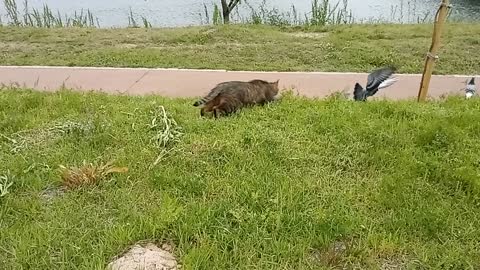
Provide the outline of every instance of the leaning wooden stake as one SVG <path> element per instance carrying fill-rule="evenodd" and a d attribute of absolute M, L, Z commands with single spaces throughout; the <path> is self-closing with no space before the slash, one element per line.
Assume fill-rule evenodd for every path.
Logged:
<path fill-rule="evenodd" d="M 425 101 L 426 99 L 432 74 L 433 69 L 435 61 L 438 58 L 437 53 L 440 46 L 440 39 L 443 26 L 450 7 L 449 0 L 442 0 L 441 6 L 439 8 L 436 14 L 435 18 L 433 34 L 431 47 L 429 52 L 426 57 L 424 69 L 418 95 L 418 101 Z"/>

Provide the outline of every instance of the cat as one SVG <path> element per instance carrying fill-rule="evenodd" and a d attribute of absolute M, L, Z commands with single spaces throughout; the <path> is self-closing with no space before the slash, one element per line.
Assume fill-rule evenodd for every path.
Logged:
<path fill-rule="evenodd" d="M 279 80 L 273 82 L 269 82 L 262 80 L 252 80 L 247 82 L 239 81 L 230 81 L 219 83 L 204 97 L 193 104 L 196 107 L 202 106 L 200 113 L 202 117 L 207 112 L 213 112 L 214 117 L 217 118 L 221 115 L 227 116 L 246 106 L 262 105 L 277 100 L 279 90 L 278 86 Z"/>

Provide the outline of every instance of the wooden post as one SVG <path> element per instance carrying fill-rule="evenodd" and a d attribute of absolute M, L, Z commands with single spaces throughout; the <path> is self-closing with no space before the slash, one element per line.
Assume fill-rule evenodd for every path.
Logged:
<path fill-rule="evenodd" d="M 442 0 L 441 6 L 439 8 L 436 14 L 434 23 L 434 27 L 431 46 L 429 52 L 426 57 L 424 69 L 418 95 L 418 101 L 425 101 L 426 99 L 432 74 L 433 69 L 435 61 L 438 58 L 437 53 L 440 46 L 440 39 L 443 26 L 450 7 L 449 0 Z"/>

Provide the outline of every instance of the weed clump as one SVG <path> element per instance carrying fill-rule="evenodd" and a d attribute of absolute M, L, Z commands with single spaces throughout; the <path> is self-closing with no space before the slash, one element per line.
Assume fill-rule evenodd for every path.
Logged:
<path fill-rule="evenodd" d="M 152 142 L 156 148 L 160 149 L 160 153 L 154 162 L 153 161 L 152 167 L 157 165 L 161 160 L 168 152 L 172 150 L 174 144 L 178 143 L 180 140 L 180 138 L 183 134 L 182 129 L 172 117 L 168 115 L 164 107 L 165 106 L 160 106 L 151 112 L 152 114 L 152 118 L 151 122 L 148 126 L 154 133 L 151 139 L 151 143 Z"/>
<path fill-rule="evenodd" d="M 155 146 L 159 148 L 165 148 L 177 142 L 179 142 L 179 138 L 183 135 L 181 128 L 173 118 L 166 113 L 164 106 L 160 106 L 152 111 L 152 120 L 148 127 L 156 133 L 151 139 Z"/>
<path fill-rule="evenodd" d="M 0 198 L 6 196 L 9 192 L 10 194 L 9 189 L 13 184 L 13 182 L 14 176 L 8 171 L 6 174 L 0 175 Z"/>
<path fill-rule="evenodd" d="M 82 166 L 76 167 L 70 167 L 60 166 L 61 170 L 61 175 L 63 186 L 68 189 L 72 189 L 84 186 L 94 185 L 106 179 L 110 174 L 115 173 L 124 173 L 128 172 L 128 167 L 117 167 L 113 166 L 113 162 L 109 162 L 104 164 L 87 164 L 85 161 Z"/>

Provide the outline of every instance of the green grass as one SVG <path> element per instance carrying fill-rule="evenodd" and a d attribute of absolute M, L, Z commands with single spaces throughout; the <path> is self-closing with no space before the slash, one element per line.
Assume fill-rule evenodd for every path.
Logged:
<path fill-rule="evenodd" d="M 235 25 L 162 29 L 43 29 L 6 27 L 0 28 L 0 62 L 4 65 L 56 65 L 81 66 L 198 68 L 240 70 L 285 71 L 344 71 L 367 72 L 382 65 L 397 64 L 400 73 L 422 73 L 425 56 L 430 46 L 433 26 L 429 24 L 409 25 L 372 25 L 337 26 L 320 28 L 280 28 L 276 27 Z M 439 74 L 478 74 L 480 70 L 480 59 L 478 55 L 480 28 L 478 23 L 447 24 L 442 40 L 442 46 L 434 73 Z"/>
<path fill-rule="evenodd" d="M 5 89 L 0 93 L 0 175 L 10 172 L 13 183 L 8 194 L 0 199 L 0 263 L 4 269 L 101 269 L 116 255 L 138 241 L 148 239 L 175 243 L 175 254 L 185 269 L 324 269 L 335 266 L 359 267 L 363 269 L 375 269 L 387 265 L 426 269 L 478 269 L 480 265 L 480 157 L 480 101 L 455 98 L 424 104 L 408 101 L 397 102 L 381 101 L 358 103 L 340 99 L 313 100 L 287 96 L 280 103 L 244 110 L 232 117 L 217 120 L 200 118 L 190 99 L 168 99 L 154 96 L 134 97 L 64 91 L 48 93 Z M 98 185 L 61 193 L 59 165 L 74 166 L 86 162 L 105 162 L 114 159 L 116 165 L 129 167 L 129 173 L 118 174 Z M 151 122 L 161 104 L 176 121 L 184 134 L 176 137 L 156 166 L 151 166 L 163 150 L 152 140 L 158 131 Z M 341 254 L 327 252 L 334 245 L 346 245 L 347 249 Z M 25 144 L 17 149 L 21 139 Z"/>

